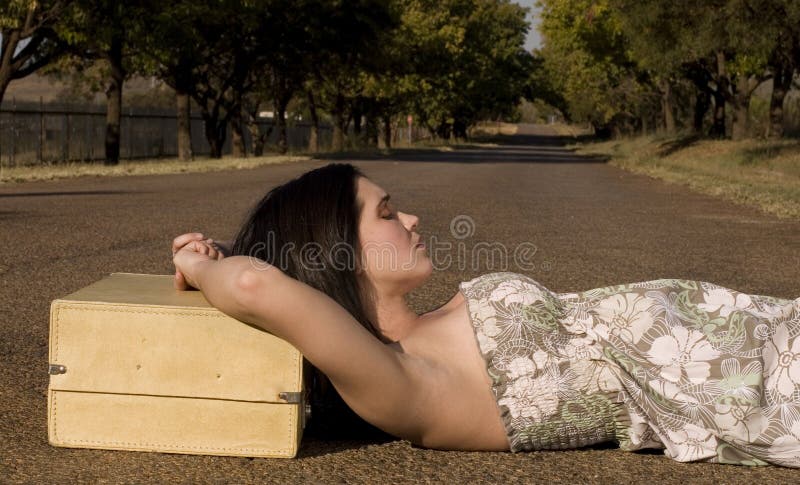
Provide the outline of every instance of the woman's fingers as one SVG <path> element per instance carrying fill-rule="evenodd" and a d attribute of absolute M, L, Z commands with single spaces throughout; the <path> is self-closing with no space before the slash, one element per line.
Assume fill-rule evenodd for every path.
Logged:
<path fill-rule="evenodd" d="M 172 245 L 172 252 L 173 256 L 183 248 L 191 245 L 190 249 L 197 251 L 196 244 L 194 244 L 203 239 L 203 233 L 186 233 L 174 238 Z M 174 279 L 174 285 L 176 289 L 184 291 L 189 289 L 190 287 L 184 275 L 176 268 Z"/>
<path fill-rule="evenodd" d="M 197 252 L 205 255 L 212 259 L 219 259 L 220 252 L 216 249 L 212 242 L 210 245 L 207 241 L 211 241 L 209 238 L 209 240 L 199 241 L 195 241 L 191 243 L 191 249 Z"/>
<path fill-rule="evenodd" d="M 215 259 L 219 260 L 224 258 L 225 256 L 221 248 L 212 238 L 209 238 L 204 241 L 207 245 L 208 244 L 211 249 L 209 256 Z"/>
<path fill-rule="evenodd" d="M 189 243 L 195 241 L 202 240 L 204 237 L 202 233 L 186 233 L 176 237 L 173 241 L 172 246 L 172 251 L 173 255 L 183 247 Z"/>
<path fill-rule="evenodd" d="M 176 270 L 175 274 L 174 283 L 175 289 L 184 291 L 188 289 L 188 285 L 186 282 L 185 278 L 182 273 L 178 270 Z"/>

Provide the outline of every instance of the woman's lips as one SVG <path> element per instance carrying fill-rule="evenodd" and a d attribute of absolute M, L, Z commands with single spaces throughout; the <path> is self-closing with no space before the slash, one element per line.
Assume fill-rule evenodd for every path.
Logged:
<path fill-rule="evenodd" d="M 425 244 L 424 242 L 420 242 L 415 246 L 418 248 L 425 248 Z"/>

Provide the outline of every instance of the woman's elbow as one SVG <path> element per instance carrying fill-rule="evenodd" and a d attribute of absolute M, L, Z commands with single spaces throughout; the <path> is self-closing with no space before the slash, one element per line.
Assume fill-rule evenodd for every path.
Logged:
<path fill-rule="evenodd" d="M 254 293 L 258 291 L 258 288 L 261 284 L 259 271 L 252 268 L 246 268 L 238 272 L 233 281 L 234 289 L 238 295 L 244 295 L 250 293 Z"/>
<path fill-rule="evenodd" d="M 234 278 L 232 291 L 237 309 L 236 312 L 241 315 L 242 320 L 262 326 L 271 317 L 268 313 L 273 304 L 270 289 L 275 287 L 276 282 L 273 273 L 277 273 L 274 268 L 248 268 L 243 270 Z"/>

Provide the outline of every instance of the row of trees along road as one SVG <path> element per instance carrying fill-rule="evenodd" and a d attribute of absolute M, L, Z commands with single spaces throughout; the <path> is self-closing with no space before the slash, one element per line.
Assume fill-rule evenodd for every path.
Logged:
<path fill-rule="evenodd" d="M 342 150 L 349 126 L 361 143 L 377 145 L 381 130 L 388 146 L 392 119 L 409 114 L 438 137 L 465 137 L 468 127 L 481 119 L 495 118 L 512 113 L 529 80 L 533 57 L 522 48 L 527 31 L 526 9 L 506 0 L 179 0 L 166 2 L 158 0 L 0 0 L 0 102 L 9 83 L 46 66 L 49 72 L 100 69 L 107 98 L 106 163 L 113 164 L 119 160 L 121 102 L 124 80 L 133 75 L 156 76 L 176 91 L 179 158 L 191 159 L 189 120 L 191 101 L 200 109 L 212 155 L 219 158 L 230 125 L 234 155 L 244 155 L 243 130 L 251 130 L 257 155 L 266 142 L 254 122 L 260 109 L 273 108 L 280 151 L 286 151 L 286 107 L 292 100 L 306 104 L 312 126 L 311 150 L 317 150 L 320 117 L 330 118 L 333 128 L 333 149 Z"/>
<path fill-rule="evenodd" d="M 771 82 L 769 137 L 783 137 L 784 99 L 800 66 L 800 0 L 540 0 L 543 47 L 536 53 L 533 89 L 539 96 L 560 109 L 574 121 L 590 122 L 598 133 L 618 134 L 644 131 L 656 124 L 669 133 L 681 124 L 717 137 L 729 135 L 736 140 L 748 135 L 748 112 L 753 91 L 764 82 Z"/>

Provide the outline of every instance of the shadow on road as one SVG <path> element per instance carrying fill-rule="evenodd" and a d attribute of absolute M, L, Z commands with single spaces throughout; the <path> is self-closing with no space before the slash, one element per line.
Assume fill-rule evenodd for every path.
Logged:
<path fill-rule="evenodd" d="M 322 439 L 315 437 L 308 437 L 304 436 L 297 454 L 296 458 L 305 458 L 320 457 L 350 450 L 362 449 L 366 446 L 375 445 L 382 445 L 397 440 L 397 438 L 377 439 Z"/>
<path fill-rule="evenodd" d="M 558 136 L 545 127 L 541 127 L 521 125 L 520 131 L 514 135 L 488 137 L 473 140 L 477 142 L 496 144 L 498 146 L 455 146 L 451 149 L 423 148 L 394 149 L 384 153 L 346 153 L 321 155 L 319 159 L 332 160 L 356 160 L 360 161 L 383 160 L 391 160 L 415 162 L 476 163 L 607 163 L 608 157 L 598 155 L 579 155 L 564 146 L 582 140 L 582 138 Z"/>
<path fill-rule="evenodd" d="M 128 191 L 91 190 L 79 190 L 75 191 L 54 191 L 32 192 L 8 193 L 0 194 L 0 198 L 25 197 L 35 197 L 58 196 L 74 196 L 97 195 L 122 195 L 129 194 L 134 192 Z M 140 194 L 143 192 L 136 192 L 135 193 Z"/>

